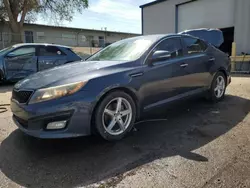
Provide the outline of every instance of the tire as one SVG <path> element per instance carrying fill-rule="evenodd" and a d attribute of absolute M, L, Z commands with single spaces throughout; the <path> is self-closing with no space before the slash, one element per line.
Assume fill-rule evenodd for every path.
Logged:
<path fill-rule="evenodd" d="M 134 125 L 134 124 L 136 117 L 136 107 L 135 103 L 131 97 L 127 94 L 121 91 L 116 91 L 109 94 L 102 100 L 98 106 L 96 111 L 95 112 L 95 116 L 94 125 L 97 131 L 105 140 L 112 141 L 120 140 L 125 137 L 128 132 L 130 132 Z M 117 105 L 120 104 L 122 105 Z"/>
<path fill-rule="evenodd" d="M 226 83 L 227 85 L 226 79 L 224 73 L 220 72 L 217 72 L 219 73 L 215 73 L 217 74 L 215 75 L 210 88 L 208 94 L 208 99 L 213 102 L 217 102 L 221 101 L 224 98 L 226 89 Z M 218 86 L 218 80 L 221 80 L 220 84 Z"/>
<path fill-rule="evenodd" d="M 3 74 L 0 69 L 0 83 L 1 85 L 4 81 L 3 78 Z"/>

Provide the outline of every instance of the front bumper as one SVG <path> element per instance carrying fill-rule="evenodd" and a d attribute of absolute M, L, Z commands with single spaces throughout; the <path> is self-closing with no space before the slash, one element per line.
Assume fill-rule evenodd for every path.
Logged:
<path fill-rule="evenodd" d="M 91 126 L 90 126 L 92 106 L 88 102 L 84 101 L 78 101 L 66 97 L 66 98 L 59 99 L 52 101 L 43 102 L 35 104 L 28 105 L 24 104 L 20 104 L 12 99 L 11 102 L 11 109 L 13 113 L 13 119 L 14 123 L 18 126 L 20 130 L 29 135 L 39 138 L 45 138 L 49 139 L 60 138 L 66 138 L 73 137 L 86 136 L 91 134 Z M 65 128 L 58 130 L 47 130 L 46 127 L 48 123 L 58 121 L 64 121 L 65 119 L 67 122 Z"/>

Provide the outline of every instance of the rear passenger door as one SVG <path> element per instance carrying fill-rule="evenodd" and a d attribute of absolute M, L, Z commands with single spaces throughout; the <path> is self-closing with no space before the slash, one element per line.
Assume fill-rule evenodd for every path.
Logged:
<path fill-rule="evenodd" d="M 185 47 L 184 52 L 184 57 L 185 57 L 183 69 L 186 73 L 186 84 L 188 89 L 189 87 L 189 90 L 197 90 L 201 89 L 201 91 L 204 87 L 208 87 L 208 81 L 210 77 L 209 69 L 211 66 L 212 62 L 214 59 L 209 57 L 206 52 L 208 47 L 206 43 L 201 40 L 200 39 L 188 36 L 184 36 L 186 37 L 182 37 L 183 43 Z"/>
<path fill-rule="evenodd" d="M 38 49 L 38 69 L 39 71 L 55 67 L 66 63 L 67 61 L 67 57 L 65 53 L 57 47 L 55 46 L 39 46 Z"/>

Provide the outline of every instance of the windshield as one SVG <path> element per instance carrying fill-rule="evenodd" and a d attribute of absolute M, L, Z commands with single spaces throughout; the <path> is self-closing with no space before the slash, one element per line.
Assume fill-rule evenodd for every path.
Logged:
<path fill-rule="evenodd" d="M 12 45 L 11 47 L 5 48 L 1 50 L 0 51 L 0 55 L 3 55 L 14 48 L 13 47 Z"/>
<path fill-rule="evenodd" d="M 151 40 L 140 37 L 136 37 L 138 38 L 132 38 L 123 40 L 112 44 L 100 51 L 95 54 L 88 59 L 86 60 L 91 61 L 100 61 L 104 60 L 117 61 L 132 61 L 137 59 L 152 45 L 153 41 Z"/>

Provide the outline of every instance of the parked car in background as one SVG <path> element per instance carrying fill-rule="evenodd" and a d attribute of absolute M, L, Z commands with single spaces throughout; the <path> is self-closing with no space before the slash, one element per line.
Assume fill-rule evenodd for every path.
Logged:
<path fill-rule="evenodd" d="M 96 132 L 107 140 L 118 140 L 123 138 L 132 128 L 135 122 L 139 118 L 142 113 L 181 99 L 199 94 L 203 94 L 213 101 L 219 101 L 223 99 L 227 85 L 230 83 L 230 60 L 228 56 L 208 42 L 190 35 L 182 34 L 171 34 L 169 35 L 158 35 L 142 36 L 123 40 L 112 44 L 93 55 L 85 61 L 73 63 L 48 70 L 32 75 L 17 83 L 14 87 L 11 102 L 11 107 L 13 114 L 13 120 L 22 131 L 30 135 L 41 138 L 58 138 L 73 137 L 89 135 Z"/>
<path fill-rule="evenodd" d="M 23 44 L 17 44 L 4 49 L 0 51 L 0 81 L 16 81 L 24 78 L 30 75 L 39 71 L 47 69 L 60 65 L 72 62 L 82 60 L 79 56 L 72 51 L 70 47 L 52 44 L 32 43 L 28 44 L 27 42 Z"/>

